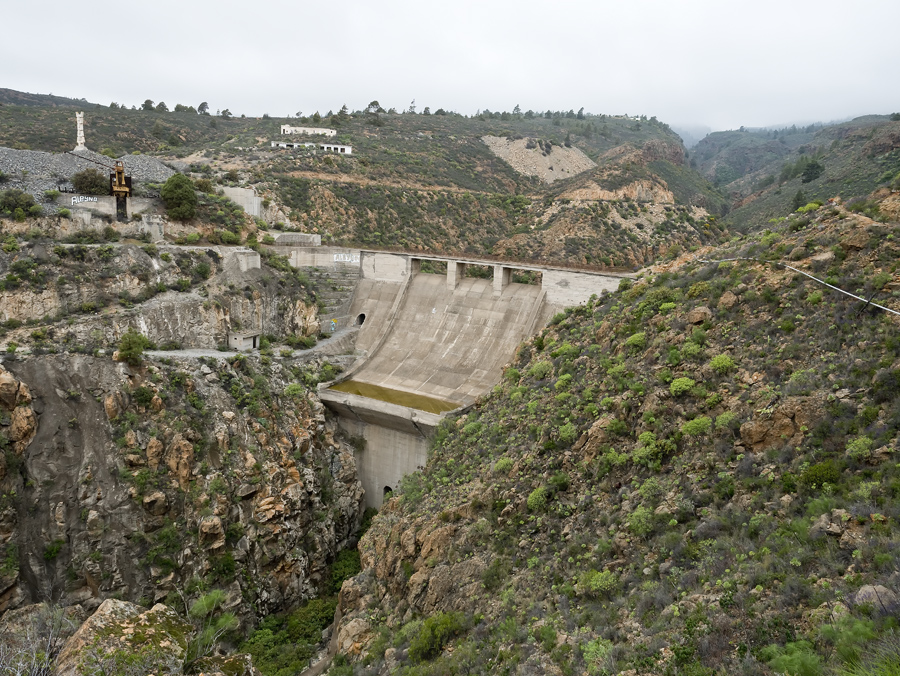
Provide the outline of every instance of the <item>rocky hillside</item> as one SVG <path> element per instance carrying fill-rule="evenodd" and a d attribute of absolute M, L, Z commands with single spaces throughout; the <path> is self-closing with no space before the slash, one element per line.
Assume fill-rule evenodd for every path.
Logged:
<path fill-rule="evenodd" d="M 63 606 L 79 604 L 91 611 L 110 595 L 141 603 L 160 601 L 184 609 L 192 594 L 214 587 L 227 591 L 227 607 L 250 621 L 313 596 L 327 565 L 359 525 L 361 492 L 352 455 L 325 425 L 322 407 L 296 380 L 304 375 L 277 364 L 264 365 L 244 358 L 158 361 L 136 368 L 104 358 L 59 354 L 6 362 L 0 377 L 4 394 L 2 481 L 3 609 L 50 598 Z"/>
<path fill-rule="evenodd" d="M 825 201 L 833 197 L 849 198 L 870 193 L 880 185 L 889 185 L 900 173 L 900 115 L 876 115 L 864 116 L 845 123 L 822 127 L 761 132 L 742 131 L 711 134 L 698 145 L 693 155 L 699 169 L 719 186 L 732 199 L 732 209 L 727 220 L 729 227 L 742 231 L 764 228 L 771 219 L 779 217 L 814 199 Z"/>
<path fill-rule="evenodd" d="M 717 240 L 718 234 L 706 232 L 707 215 L 718 217 L 725 212 L 725 199 L 685 163 L 683 144 L 667 125 L 654 118 L 598 115 L 562 111 L 499 113 L 484 111 L 471 118 L 441 110 L 435 114 L 347 111 L 301 120 L 286 118 L 238 118 L 97 106 L 86 109 L 87 146 L 135 164 L 149 153 L 190 175 L 208 190 L 216 184 L 253 187 L 262 198 L 265 224 L 321 234 L 326 243 L 375 248 L 400 248 L 433 252 L 533 256 L 558 262 L 633 268 L 650 262 L 661 252 Z M 63 151 L 73 147 L 74 127 L 70 108 L 0 106 L 0 144 L 37 151 Z M 353 146 L 352 155 L 337 155 L 313 149 L 272 149 L 269 141 L 280 140 L 281 123 L 326 126 L 337 130 L 336 142 Z M 0 152 L 0 168 L 10 186 L 41 194 L 72 173 L 58 169 L 41 184 L 29 167 L 23 175 L 20 150 L 13 163 Z M 642 218 L 624 216 L 635 204 L 646 208 Z M 621 219 L 604 215 L 611 210 L 623 213 Z M 210 219 L 222 209 L 211 204 Z"/>
<path fill-rule="evenodd" d="M 319 328 L 315 293 L 307 280 L 286 265 L 285 260 L 270 256 L 261 268 L 240 273 L 234 251 L 225 247 L 205 249 L 148 245 L 142 246 L 113 243 L 89 245 L 56 244 L 41 237 L 20 240 L 10 235 L 0 255 L 0 286 L 0 335 L 8 350 L 17 346 L 41 352 L 55 349 L 76 350 L 91 353 L 97 349 L 111 349 L 128 329 L 137 330 L 159 346 L 211 348 L 226 344 L 229 331 L 256 330 L 284 339 L 317 335 Z"/>
<path fill-rule="evenodd" d="M 600 158 L 601 166 L 560 183 L 542 203 L 532 203 L 529 208 L 534 220 L 523 219 L 511 236 L 502 239 L 493 246 L 494 253 L 526 259 L 559 260 L 575 263 L 635 269 L 666 256 L 672 256 L 683 250 L 705 244 L 721 241 L 726 232 L 715 215 L 725 211 L 725 203 L 719 195 L 683 165 L 685 153 L 680 145 L 654 139 L 638 147 L 628 144 L 611 149 Z"/>
<path fill-rule="evenodd" d="M 503 159 L 519 172 L 529 176 L 534 176 L 547 183 L 572 177 L 597 165 L 579 149 L 565 146 L 556 147 L 539 139 L 513 139 L 490 136 L 486 136 L 482 139 L 498 157 Z"/>
<path fill-rule="evenodd" d="M 900 346 L 897 316 L 850 298 L 777 263 L 781 261 L 900 312 L 896 214 L 886 225 L 836 204 L 808 211 L 758 236 L 741 238 L 652 269 L 633 284 L 555 317 L 550 327 L 521 347 L 493 393 L 464 416 L 449 421 L 438 433 L 425 471 L 407 478 L 400 494 L 387 504 L 360 545 L 364 571 L 341 589 L 340 660 L 331 674 L 593 673 L 750 674 L 890 673 L 898 654 L 892 631 L 900 611 L 898 563 L 898 433 L 900 429 Z M 896 194 L 880 201 L 881 213 L 895 213 Z"/>

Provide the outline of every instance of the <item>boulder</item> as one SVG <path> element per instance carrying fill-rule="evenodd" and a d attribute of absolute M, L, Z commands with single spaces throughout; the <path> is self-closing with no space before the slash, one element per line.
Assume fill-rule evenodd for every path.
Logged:
<path fill-rule="evenodd" d="M 730 309 L 738 302 L 738 298 L 735 294 L 730 291 L 727 291 L 720 296 L 718 306 L 724 309 Z"/>
<path fill-rule="evenodd" d="M 16 405 L 17 396 L 20 383 L 13 375 L 0 366 L 0 405 L 7 410 L 13 410 Z"/>
<path fill-rule="evenodd" d="M 177 433 L 166 450 L 165 459 L 167 465 L 171 473 L 177 478 L 182 489 L 187 490 L 191 476 L 191 470 L 194 460 L 194 449 L 192 444 Z"/>
<path fill-rule="evenodd" d="M 740 432 L 743 443 L 757 453 L 772 447 L 787 444 L 798 446 L 803 440 L 804 430 L 812 429 L 815 422 L 822 417 L 824 410 L 822 397 L 818 396 L 792 397 L 780 405 L 769 415 L 760 416 L 741 425 Z"/>
<path fill-rule="evenodd" d="M 106 599 L 68 640 L 57 658 L 56 673 L 60 676 L 84 676 L 95 673 L 117 673 L 127 664 L 135 673 L 172 674 L 181 674 L 189 637 L 192 627 L 166 606 L 159 604 L 148 610 L 134 604 L 114 599 Z"/>
<path fill-rule="evenodd" d="M 339 628 L 338 635 L 338 653 L 346 655 L 355 655 L 360 654 L 363 646 L 366 642 L 371 630 L 369 623 L 361 618 L 354 618 Z"/>
<path fill-rule="evenodd" d="M 203 518 L 199 524 L 200 543 L 204 548 L 211 549 L 216 549 L 225 546 L 225 535 L 221 520 L 218 516 L 209 516 Z"/>
<path fill-rule="evenodd" d="M 693 324 L 701 324 L 712 319 L 712 312 L 709 307 L 703 306 L 699 306 L 689 311 L 686 316 L 686 322 Z"/>
<path fill-rule="evenodd" d="M 155 437 L 152 437 L 147 444 L 147 462 L 149 467 L 152 471 L 156 471 L 162 459 L 164 447 L 161 441 Z"/>
<path fill-rule="evenodd" d="M 900 598 L 895 592 L 881 585 L 864 585 L 857 592 L 854 597 L 854 604 L 859 605 L 867 604 L 871 605 L 875 613 L 882 616 L 894 614 L 900 607 Z"/>
<path fill-rule="evenodd" d="M 163 516 L 168 510 L 168 503 L 167 496 L 161 491 L 154 491 L 143 498 L 143 506 L 148 512 L 154 516 Z"/>

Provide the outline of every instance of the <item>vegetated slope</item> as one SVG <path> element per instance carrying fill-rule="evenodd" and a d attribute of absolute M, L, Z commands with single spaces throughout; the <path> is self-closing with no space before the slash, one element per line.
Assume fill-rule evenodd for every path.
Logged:
<path fill-rule="evenodd" d="M 364 246 L 396 246 L 415 249 L 495 254 L 573 263 L 633 267 L 647 262 L 655 254 L 675 246 L 692 246 L 719 236 L 718 230 L 708 231 L 708 211 L 721 214 L 725 202 L 703 178 L 684 166 L 681 142 L 660 123 L 608 118 L 601 129 L 619 145 L 611 146 L 608 138 L 572 123 L 589 137 L 575 137 L 574 144 L 587 153 L 595 152 L 601 167 L 547 188 L 514 170 L 491 153 L 474 135 L 463 143 L 464 128 L 489 122 L 431 115 L 438 125 L 457 125 L 440 133 L 410 135 L 409 125 L 434 123 L 423 116 L 394 116 L 376 131 L 381 138 L 412 138 L 419 147 L 433 147 L 435 159 L 425 160 L 415 146 L 396 158 L 392 174 L 384 161 L 371 161 L 354 145 L 354 157 L 337 157 L 292 153 L 270 165 L 279 174 L 275 182 L 261 183 L 272 188 L 272 199 L 282 203 L 292 222 L 307 230 L 322 232 L 326 240 Z M 576 136 L 557 120 L 522 120 L 506 122 L 504 134 L 510 139 Z M 493 171 L 454 177 L 454 188 L 439 176 L 430 173 L 430 168 L 459 159 L 468 152 L 481 166 Z M 562 144 L 549 139 L 539 141 L 546 150 Z M 459 139 L 459 149 L 446 144 L 450 139 Z M 510 188 L 527 193 L 512 195 L 504 193 Z M 638 139 L 642 129 L 653 136 Z M 413 171 L 414 164 L 424 165 L 421 172 Z M 621 138 L 608 129 L 622 130 Z M 690 218 L 689 228 L 678 226 Z M 429 180 L 436 182 L 433 187 L 422 185 Z M 623 216 L 606 218 L 611 211 Z"/>
<path fill-rule="evenodd" d="M 811 125 L 804 128 L 794 127 L 776 130 L 731 130 L 711 133 L 698 142 L 692 153 L 691 165 L 717 186 L 725 186 L 747 175 L 777 163 L 799 147 L 811 141 L 816 131 L 820 130 L 821 126 Z"/>
<path fill-rule="evenodd" d="M 199 177 L 215 178 L 228 185 L 253 185 L 264 198 L 268 223 L 322 234 L 325 242 L 367 247 L 396 247 L 425 251 L 535 256 L 558 262 L 634 267 L 675 246 L 689 247 L 711 240 L 705 229 L 708 214 L 724 214 L 724 201 L 703 178 L 684 165 L 682 142 L 666 125 L 654 119 L 599 115 L 553 114 L 549 117 L 488 113 L 468 118 L 458 115 L 339 113 L 317 121 L 290 119 L 225 119 L 193 114 L 115 109 L 100 106 L 86 111 L 87 145 L 118 156 L 133 151 L 152 152 Z M 546 149 L 572 146 L 600 164 L 597 169 L 549 188 L 536 178 L 526 176 L 495 155 L 481 139 L 486 136 L 533 141 Z M 47 150 L 67 150 L 75 143 L 71 111 L 6 106 L 0 110 L 0 144 Z M 337 141 L 353 146 L 353 155 L 336 155 L 315 150 L 274 150 L 268 141 L 280 138 L 280 124 L 300 122 L 338 129 Z M 643 219 L 623 220 L 623 231 L 579 213 L 571 219 L 569 204 L 600 211 L 633 209 L 625 200 L 643 202 Z M 678 208 L 680 221 L 663 208 L 649 208 L 649 202 L 661 202 Z M 289 137 L 293 140 L 322 141 L 317 137 Z M 679 225 L 689 216 L 694 223 Z"/>
<path fill-rule="evenodd" d="M 782 261 L 899 310 L 897 197 L 893 194 L 878 205 L 894 219 L 886 225 L 836 206 L 810 211 L 764 235 L 741 239 L 647 273 L 633 284 L 560 315 L 541 334 L 522 346 L 495 391 L 466 414 L 440 427 L 425 470 L 405 479 L 400 496 L 388 501 L 360 545 L 364 571 L 341 590 L 344 618 L 338 634 L 349 663 L 332 670 L 336 674 L 589 673 L 822 673 L 822 664 L 879 659 L 881 644 L 895 665 L 898 652 L 890 637 L 898 614 L 898 432 L 900 428 L 900 344 L 897 317 L 845 296 L 774 263 L 741 260 L 716 264 L 700 260 L 742 257 Z"/>
<path fill-rule="evenodd" d="M 768 220 L 783 215 L 813 199 L 825 200 L 838 196 L 845 198 L 869 193 L 879 185 L 891 181 L 900 171 L 900 119 L 873 115 L 822 128 L 812 134 L 779 135 L 777 146 L 774 138 L 758 146 L 759 134 L 729 132 L 733 136 L 742 136 L 735 148 L 753 147 L 764 154 L 773 149 L 790 151 L 779 155 L 774 152 L 763 161 L 747 164 L 747 171 L 741 175 L 732 148 L 724 149 L 722 157 L 713 157 L 710 162 L 731 162 L 728 177 L 731 181 L 721 185 L 722 191 L 728 193 L 734 201 L 732 210 L 728 217 L 728 226 L 743 231 L 764 227 Z M 748 139 L 753 139 L 754 143 L 744 143 Z M 701 151 L 699 145 L 695 158 Z"/>
<path fill-rule="evenodd" d="M 89 106 L 92 107 L 97 104 L 89 103 L 83 99 L 75 99 L 57 96 L 22 92 L 5 88 L 0 88 L 0 106 L 5 105 L 42 107 L 58 107 L 81 108 Z"/>
<path fill-rule="evenodd" d="M 683 165 L 683 147 L 666 141 L 651 140 L 638 147 L 628 144 L 611 149 L 601 157 L 602 165 L 596 169 L 559 183 L 542 203 L 532 205 L 533 223 L 523 219 L 510 236 L 497 243 L 493 250 L 501 255 L 633 268 L 689 247 L 718 242 L 725 232 L 714 215 L 726 212 L 726 201 L 703 178 Z"/>

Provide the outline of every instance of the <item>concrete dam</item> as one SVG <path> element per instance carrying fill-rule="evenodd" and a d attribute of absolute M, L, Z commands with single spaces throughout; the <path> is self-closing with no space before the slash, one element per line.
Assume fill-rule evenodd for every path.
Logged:
<path fill-rule="evenodd" d="M 552 316 L 564 308 L 585 302 L 591 295 L 616 289 L 624 274 L 586 272 L 515 263 L 317 247 L 291 249 L 290 260 L 295 267 L 358 271 L 358 279 L 351 298 L 322 330 L 356 327 L 353 345 L 360 358 L 337 381 L 320 385 L 319 397 L 339 418 L 339 423 L 348 433 L 366 439 L 365 449 L 356 453 L 367 506 L 380 507 L 386 493 L 397 488 L 403 476 L 425 466 L 429 438 L 447 411 L 465 409 L 501 381 L 503 366 L 512 358 L 519 343 L 544 327 Z M 540 272 L 540 285 L 512 282 L 515 271 Z M 466 276 L 466 267 L 474 265 L 491 267 L 492 279 Z M 446 273 L 435 274 L 422 271 L 424 263 L 446 265 Z"/>

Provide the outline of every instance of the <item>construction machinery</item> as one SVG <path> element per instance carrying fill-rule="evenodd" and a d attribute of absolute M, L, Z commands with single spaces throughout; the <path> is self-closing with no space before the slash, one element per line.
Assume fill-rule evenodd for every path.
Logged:
<path fill-rule="evenodd" d="M 127 220 L 127 198 L 131 196 L 132 186 L 132 177 L 125 174 L 125 170 L 124 163 L 120 160 L 114 160 L 115 166 L 111 167 L 107 164 L 74 152 L 69 151 L 68 154 L 113 170 L 109 175 L 110 185 L 110 194 L 116 198 L 116 202 L 117 220 Z"/>

